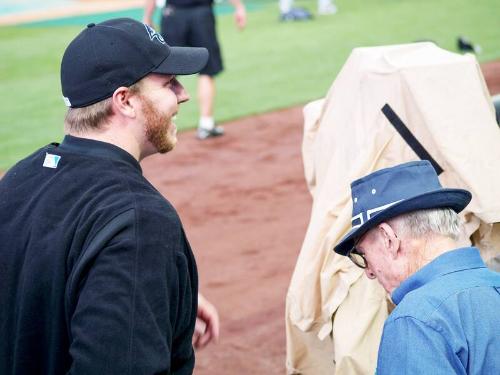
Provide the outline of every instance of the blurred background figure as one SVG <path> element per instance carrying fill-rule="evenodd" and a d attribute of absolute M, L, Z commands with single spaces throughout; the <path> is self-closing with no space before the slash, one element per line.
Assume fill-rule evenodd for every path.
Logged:
<path fill-rule="evenodd" d="M 223 64 L 219 45 L 216 33 L 216 23 L 213 8 L 213 0 L 168 0 L 167 4 L 162 4 L 161 33 L 168 45 L 177 46 L 206 47 L 209 52 L 209 60 L 206 66 L 199 74 L 198 85 L 199 118 L 197 136 L 200 140 L 223 135 L 223 128 L 215 125 L 214 114 L 214 105 L 216 94 L 215 76 L 223 70 Z M 235 10 L 234 15 L 237 28 L 242 31 L 246 24 L 246 10 L 241 0 L 229 0 Z M 152 18 L 157 5 L 157 0 L 145 0 L 145 6 L 143 22 L 151 27 L 153 23 Z"/>
<path fill-rule="evenodd" d="M 465 53 L 465 52 L 469 52 L 478 54 L 481 53 L 482 49 L 480 45 L 474 43 L 467 38 L 463 36 L 459 36 L 458 38 L 457 36 L 457 47 L 459 51 Z"/>
<path fill-rule="evenodd" d="M 279 0 L 280 15 L 280 19 L 283 21 L 292 21 L 308 19 L 312 18 L 311 14 L 303 8 L 297 8 L 293 7 L 294 0 Z M 333 1 L 334 0 L 318 0 L 318 4 L 317 15 L 329 15 L 337 13 L 337 8 Z"/>

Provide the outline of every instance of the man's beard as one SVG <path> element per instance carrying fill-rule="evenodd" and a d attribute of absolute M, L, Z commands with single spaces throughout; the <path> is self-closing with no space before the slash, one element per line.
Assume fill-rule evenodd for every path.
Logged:
<path fill-rule="evenodd" d="M 144 96 L 141 97 L 143 108 L 143 112 L 146 122 L 146 136 L 149 142 L 156 148 L 158 153 L 166 153 L 170 151 L 175 147 L 177 140 L 176 136 L 169 133 L 169 124 L 173 125 L 170 118 L 166 115 L 163 114 L 155 108 L 153 102 Z"/>

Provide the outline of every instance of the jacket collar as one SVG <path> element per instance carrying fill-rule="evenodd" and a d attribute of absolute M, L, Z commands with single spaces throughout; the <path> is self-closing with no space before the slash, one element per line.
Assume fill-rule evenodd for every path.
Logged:
<path fill-rule="evenodd" d="M 72 136 L 70 135 L 66 135 L 61 143 L 57 148 L 58 150 L 96 157 L 110 159 L 127 163 L 142 173 L 142 169 L 138 161 L 133 156 L 123 149 L 112 144 L 100 141 Z"/>

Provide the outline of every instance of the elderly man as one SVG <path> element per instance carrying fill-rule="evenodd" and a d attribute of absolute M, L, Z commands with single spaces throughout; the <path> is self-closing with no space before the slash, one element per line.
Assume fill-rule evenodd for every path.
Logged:
<path fill-rule="evenodd" d="M 205 66 L 209 53 L 203 48 L 170 48 L 151 27 L 131 19 L 115 19 L 96 24 L 89 24 L 67 47 L 61 63 L 61 81 L 65 104 L 69 107 L 65 119 L 66 136 L 62 142 L 49 144 L 16 164 L 0 182 L 0 374 L 191 374 L 194 366 L 193 341 L 196 346 L 204 346 L 217 331 L 217 314 L 211 305 L 199 295 L 196 263 L 181 222 L 174 208 L 143 176 L 139 161 L 152 154 L 170 152 L 177 142 L 174 119 L 180 105 L 190 98 L 177 79 L 177 74 L 194 74 Z M 197 316 L 202 320 L 193 336 Z"/>
<path fill-rule="evenodd" d="M 500 274 L 487 270 L 476 248 L 459 246 L 460 228 L 458 213 L 468 205 L 472 195 L 466 190 L 442 188 L 435 171 L 427 160 L 402 164 L 398 166 L 377 171 L 351 184 L 353 206 L 352 229 L 335 248 L 335 252 L 348 257 L 358 266 L 364 268 L 368 277 L 379 281 L 397 306 L 385 323 L 378 357 L 377 374 L 500 374 Z"/>

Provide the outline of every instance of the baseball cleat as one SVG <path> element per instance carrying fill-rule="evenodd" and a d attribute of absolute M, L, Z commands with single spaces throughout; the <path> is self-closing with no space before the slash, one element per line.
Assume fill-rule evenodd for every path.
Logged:
<path fill-rule="evenodd" d="M 221 136 L 224 134 L 224 129 L 220 126 L 215 126 L 214 128 L 210 129 L 199 128 L 197 129 L 197 133 L 196 135 L 198 139 L 203 140 L 210 138 Z"/>

